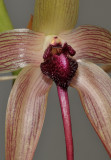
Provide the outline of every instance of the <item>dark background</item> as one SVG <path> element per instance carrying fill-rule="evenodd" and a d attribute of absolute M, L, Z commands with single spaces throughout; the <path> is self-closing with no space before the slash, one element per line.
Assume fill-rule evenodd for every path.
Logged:
<path fill-rule="evenodd" d="M 74 143 L 75 160 L 110 160 L 110 159 L 102 144 L 91 125 L 85 114 L 79 98 L 79 96 L 76 90 L 69 88 L 70 106 L 72 122 L 72 127 Z M 48 100 L 48 104 L 47 109 L 45 121 L 42 132 L 35 155 L 33 160 L 66 160 L 66 153 L 63 128 L 62 121 L 57 92 L 55 85 L 54 84 L 49 94 Z M 111 32 L 111 0 L 80 0 L 79 15 L 78 22 L 76 26 L 87 24 L 97 25 L 109 29 Z M 24 28 L 27 26 L 30 16 L 33 12 L 34 4 L 34 0 L 5 0 L 6 5 L 13 24 L 15 28 Z M 0 82 L 0 160 L 5 160 L 5 148 L 4 143 L 5 135 L 4 137 L 5 131 L 5 115 L 7 102 L 11 87 L 12 81 L 7 81 L 5 82 Z"/>

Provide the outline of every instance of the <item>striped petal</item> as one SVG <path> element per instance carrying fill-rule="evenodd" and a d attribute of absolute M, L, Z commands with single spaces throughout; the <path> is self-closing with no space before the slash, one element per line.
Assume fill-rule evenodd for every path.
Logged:
<path fill-rule="evenodd" d="M 98 27 L 94 26 L 90 26 L 86 25 L 87 26 L 81 26 L 69 33 L 64 33 L 60 35 L 61 38 L 73 47 L 76 52 L 75 58 L 78 59 L 86 59 L 95 63 L 111 63 L 111 33 L 105 29 Z"/>
<path fill-rule="evenodd" d="M 69 30 L 73 29 L 76 23 L 78 15 L 79 0 L 36 0 L 35 7 L 34 17 L 33 22 L 33 30 L 39 32 L 43 32 L 48 35 L 49 34 L 57 34 L 65 30 Z"/>
<path fill-rule="evenodd" d="M 80 61 L 79 63 L 77 75 L 76 76 L 71 83 L 71 86 L 76 88 L 79 92 L 82 103 L 85 111 L 92 125 L 103 143 L 111 158 L 111 80 L 109 76 L 99 67 L 96 65 L 92 63 Z"/>
<path fill-rule="evenodd" d="M 7 30 L 12 29 L 12 25 L 9 17 L 7 11 L 5 7 L 5 5 L 3 0 L 0 0 L 0 32 L 6 31 Z"/>
<path fill-rule="evenodd" d="M 45 77 L 41 72 L 40 68 L 30 67 L 25 67 L 18 76 L 17 80 L 15 82 L 10 95 L 7 108 L 6 117 L 6 160 L 32 160 L 33 155 L 37 145 L 41 131 L 43 125 L 46 109 L 47 97 L 50 86 L 51 88 L 52 81 L 48 78 Z"/>
<path fill-rule="evenodd" d="M 33 64 L 37 66 L 39 66 L 42 61 L 43 51 L 44 35 L 39 33 L 34 32 L 28 29 L 16 29 L 14 30 L 0 34 L 0 72 L 7 72 L 19 69 L 20 68 L 22 68 L 27 65 Z"/>

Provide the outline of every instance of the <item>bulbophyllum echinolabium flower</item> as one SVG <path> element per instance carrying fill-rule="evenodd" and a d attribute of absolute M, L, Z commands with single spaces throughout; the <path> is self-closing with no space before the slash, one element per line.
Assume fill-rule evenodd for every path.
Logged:
<path fill-rule="evenodd" d="M 110 156 L 111 156 L 111 79 L 101 68 L 93 63 L 110 64 L 111 62 L 111 33 L 102 28 L 94 26 L 83 26 L 73 29 L 77 19 L 78 7 L 78 0 L 36 0 L 34 18 L 33 17 L 32 31 L 28 29 L 16 29 L 6 32 L 0 34 L 0 72 L 10 72 L 18 69 L 23 68 L 17 78 L 11 91 L 8 103 L 6 115 L 6 160 L 31 160 L 37 145 L 43 125 L 46 109 L 47 99 L 48 93 L 53 81 L 56 83 L 60 102 L 64 127 L 66 144 L 67 160 L 74 160 L 73 149 L 73 142 L 71 130 L 71 124 L 69 106 L 67 91 L 68 86 L 71 86 L 77 89 L 80 95 L 81 100 L 86 113 L 90 121 L 104 145 Z"/>

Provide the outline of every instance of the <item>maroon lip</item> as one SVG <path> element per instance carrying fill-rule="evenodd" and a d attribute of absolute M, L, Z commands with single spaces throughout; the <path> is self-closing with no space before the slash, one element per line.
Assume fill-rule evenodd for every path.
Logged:
<path fill-rule="evenodd" d="M 56 84 L 56 85 L 61 87 L 65 89 L 66 88 L 68 87 L 71 80 L 74 76 L 78 67 L 76 60 L 72 59 L 71 56 L 74 56 L 76 52 L 75 51 L 73 48 L 66 43 L 63 46 L 59 43 L 58 43 L 54 45 L 49 45 L 47 49 L 45 50 L 43 58 L 44 58 L 44 62 L 42 63 L 41 64 L 41 69 L 42 73 L 50 77 Z"/>

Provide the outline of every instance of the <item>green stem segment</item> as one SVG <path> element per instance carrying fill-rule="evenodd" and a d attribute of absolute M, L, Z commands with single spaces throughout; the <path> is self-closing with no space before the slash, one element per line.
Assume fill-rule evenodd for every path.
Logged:
<path fill-rule="evenodd" d="M 57 89 L 60 103 L 62 116 L 63 121 L 64 129 L 65 136 L 66 146 L 67 160 L 74 160 L 74 155 L 73 140 L 72 136 L 71 121 L 70 112 L 69 103 L 67 89 L 62 89 L 61 87 L 57 86 Z"/>

